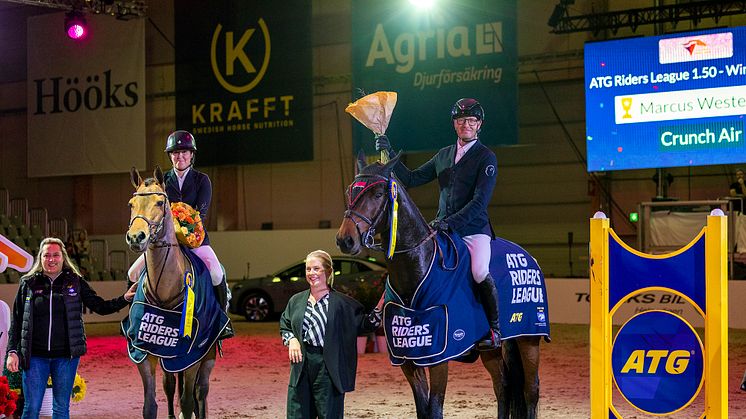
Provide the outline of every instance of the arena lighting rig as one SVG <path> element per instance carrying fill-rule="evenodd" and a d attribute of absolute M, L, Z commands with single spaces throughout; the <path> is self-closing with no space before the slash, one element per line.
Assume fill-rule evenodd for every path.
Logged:
<path fill-rule="evenodd" d="M 620 28 L 630 28 L 634 33 L 640 25 L 664 23 L 671 23 L 675 26 L 679 22 L 692 22 L 696 27 L 702 19 L 713 19 L 717 23 L 723 16 L 746 14 L 746 1 L 710 0 L 703 0 L 644 8 L 594 13 L 574 16 L 570 16 L 568 6 L 574 4 L 574 0 L 560 0 L 549 19 L 548 24 L 552 28 L 551 33 L 562 34 L 578 32 L 592 32 L 595 36 L 602 31 L 609 30 L 615 35 Z"/>
<path fill-rule="evenodd" d="M 2 0 L 9 3 L 14 3 L 33 6 L 52 8 L 69 11 L 76 11 L 87 14 L 104 14 L 109 15 L 121 20 L 146 17 L 146 5 L 144 0 Z"/>

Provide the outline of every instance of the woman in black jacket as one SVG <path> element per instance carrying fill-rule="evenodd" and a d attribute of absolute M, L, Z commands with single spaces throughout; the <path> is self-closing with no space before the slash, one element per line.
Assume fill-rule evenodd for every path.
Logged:
<path fill-rule="evenodd" d="M 58 419 L 69 419 L 69 404 L 79 359 L 86 351 L 86 341 L 82 316 L 83 306 L 101 315 L 111 314 L 127 306 L 134 296 L 136 283 L 123 296 L 110 300 L 100 298 L 82 277 L 78 269 L 70 259 L 61 240 L 54 238 L 46 238 L 41 243 L 37 258 L 29 273 L 22 278 L 13 308 L 8 346 L 7 369 L 12 372 L 22 371 L 22 384 L 24 399 L 23 419 L 38 417 L 48 379 L 51 374 L 53 393 L 53 418 Z"/>
<path fill-rule="evenodd" d="M 361 331 L 373 331 L 380 325 L 383 296 L 371 314 L 365 315 L 363 306 L 352 298 L 333 289 L 333 260 L 326 251 L 318 250 L 306 256 L 306 279 L 310 286 L 309 290 L 300 292 L 291 297 L 280 321 L 280 332 L 291 362 L 291 370 L 287 401 L 287 418 L 342 418 L 344 413 L 344 393 L 354 390 L 357 363 L 356 338 Z"/>

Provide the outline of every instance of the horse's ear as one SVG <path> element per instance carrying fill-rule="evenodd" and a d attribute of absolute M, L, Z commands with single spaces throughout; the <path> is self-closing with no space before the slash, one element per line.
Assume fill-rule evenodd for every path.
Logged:
<path fill-rule="evenodd" d="M 133 166 L 130 171 L 131 179 L 130 179 L 132 184 L 136 190 L 138 189 L 140 185 L 143 181 L 137 169 Z"/>
<path fill-rule="evenodd" d="M 164 183 L 164 176 L 162 171 L 159 165 L 157 165 L 154 171 L 154 177 L 160 185 L 163 185 Z"/>
<path fill-rule="evenodd" d="M 383 172 L 389 175 L 395 165 L 399 162 L 402 152 L 403 151 L 399 151 L 395 156 L 390 158 L 388 162 L 384 165 L 383 170 Z"/>
<path fill-rule="evenodd" d="M 355 175 L 357 176 L 363 169 L 367 164 L 365 154 L 363 150 L 362 149 L 358 151 L 357 158 L 356 167 L 356 171 Z"/>

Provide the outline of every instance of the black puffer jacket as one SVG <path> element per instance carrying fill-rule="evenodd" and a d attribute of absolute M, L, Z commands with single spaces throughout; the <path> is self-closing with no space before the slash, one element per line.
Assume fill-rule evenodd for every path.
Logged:
<path fill-rule="evenodd" d="M 40 272 L 23 277 L 21 281 L 12 312 L 11 326 L 9 332 L 8 351 L 18 353 L 21 369 L 28 369 L 31 352 L 34 325 L 42 322 L 50 331 L 50 336 L 60 336 L 51 330 L 66 327 L 67 345 L 69 356 L 78 357 L 86 353 L 86 340 L 82 316 L 83 306 L 98 314 L 104 315 L 114 313 L 127 306 L 128 302 L 121 296 L 111 300 L 105 300 L 97 295 L 87 282 L 68 268 L 64 268 L 60 275 L 52 282 L 47 276 Z M 50 305 L 51 315 L 42 319 L 35 318 L 34 309 L 34 299 L 42 298 Z"/>

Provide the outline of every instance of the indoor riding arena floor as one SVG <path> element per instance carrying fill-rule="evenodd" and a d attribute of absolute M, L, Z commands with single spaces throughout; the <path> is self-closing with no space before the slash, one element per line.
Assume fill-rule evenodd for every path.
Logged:
<path fill-rule="evenodd" d="M 208 400 L 209 418 L 285 418 L 285 403 L 289 372 L 286 348 L 281 344 L 277 322 L 251 324 L 233 317 L 238 335 L 224 344 L 225 358 L 218 359 L 212 374 Z M 81 360 L 79 372 L 87 382 L 87 395 L 83 401 L 72 405 L 72 417 L 77 418 L 141 418 L 142 386 L 136 368 L 127 357 L 124 338 L 118 335 L 118 324 L 87 324 L 88 352 Z M 589 418 L 589 359 L 588 326 L 552 324 L 552 343 L 541 345 L 539 418 Z M 386 355 L 378 353 L 367 353 L 359 357 L 356 390 L 346 395 L 345 416 L 349 418 L 412 418 L 416 415 L 411 392 L 399 368 L 391 366 Z M 451 363 L 444 418 L 491 418 L 496 416 L 496 405 L 487 373 L 479 362 L 472 364 Z M 728 391 L 730 418 L 746 418 L 746 394 L 737 390 L 746 364 L 746 331 L 732 329 L 729 333 L 729 386 Z M 614 403 L 624 418 L 653 418 L 634 409 L 615 390 Z M 677 418 L 699 418 L 704 409 L 703 390 L 691 406 L 671 416 Z M 159 418 L 166 415 L 165 399 L 160 387 L 158 392 Z"/>

